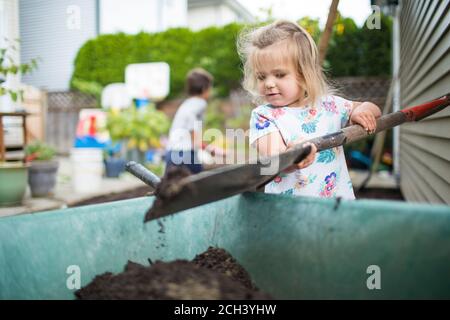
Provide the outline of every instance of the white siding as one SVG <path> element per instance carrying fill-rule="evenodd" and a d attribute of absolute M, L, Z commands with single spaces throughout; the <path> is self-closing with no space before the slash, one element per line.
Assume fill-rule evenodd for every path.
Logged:
<path fill-rule="evenodd" d="M 225 25 L 233 22 L 237 22 L 239 19 L 239 17 L 228 7 L 224 5 L 221 5 L 219 9 L 220 15 L 218 22 L 219 25 Z"/>
<path fill-rule="evenodd" d="M 23 62 L 28 62 L 34 58 L 39 58 L 39 68 L 30 75 L 23 76 L 22 82 L 51 91 L 67 90 L 73 70 L 73 65 L 76 54 L 81 46 L 89 39 L 95 37 L 97 33 L 96 18 L 96 0 L 19 0 L 21 51 L 21 58 Z M 77 12 L 79 12 L 79 24 L 77 27 Z M 74 7 L 76 11 L 67 11 Z"/>
<path fill-rule="evenodd" d="M 223 5 L 214 6 L 195 8 L 189 10 L 188 15 L 188 23 L 189 27 L 193 30 L 199 30 L 207 27 L 214 26 L 222 26 L 239 20 L 235 13 L 228 7 Z"/>
<path fill-rule="evenodd" d="M 189 28 L 195 31 L 211 26 L 215 25 L 219 15 L 218 11 L 218 7 L 206 7 L 200 8 L 190 9 L 188 13 L 188 24 Z"/>
<path fill-rule="evenodd" d="M 18 0 L 0 0 L 0 47 L 5 47 L 6 43 L 5 38 L 11 41 L 19 37 L 18 18 Z M 0 97 L 0 111 L 13 111 L 15 106 L 8 94 L 4 96 Z M 9 75 L 5 82 L 3 86 L 11 88 L 17 88 L 20 81 L 20 77 L 18 76 Z M 20 51 L 18 50 L 14 52 L 13 51 L 9 52 L 12 56 L 16 64 L 20 62 Z"/>
<path fill-rule="evenodd" d="M 183 27 L 187 26 L 187 0 L 129 0 L 125 1 L 121 0 L 100 0 L 100 33 L 109 33 L 122 32 L 132 34 L 142 31 L 151 33 L 165 30 L 172 27 Z"/>
<path fill-rule="evenodd" d="M 250 22 L 254 20 L 253 16 L 243 7 L 236 1 L 223 1 L 213 0 L 209 1 L 205 0 L 201 0 L 197 1 L 189 1 L 188 14 L 188 26 L 193 30 L 198 30 L 212 26 L 222 26 L 234 22 Z"/>

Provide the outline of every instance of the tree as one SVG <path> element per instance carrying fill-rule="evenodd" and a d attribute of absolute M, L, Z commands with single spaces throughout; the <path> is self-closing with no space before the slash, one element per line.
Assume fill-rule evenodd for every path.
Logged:
<path fill-rule="evenodd" d="M 297 22 L 300 26 L 304 28 L 313 38 L 317 44 L 319 40 L 321 35 L 321 32 L 319 24 L 319 19 L 313 19 L 309 17 L 304 17 L 297 21 Z"/>
<path fill-rule="evenodd" d="M 320 64 L 322 64 L 325 58 L 328 46 L 329 40 L 330 39 L 334 23 L 335 20 L 337 15 L 337 10 L 339 2 L 339 0 L 332 0 L 332 4 L 331 4 L 326 24 L 324 32 L 323 32 L 319 42 L 319 58 Z"/>

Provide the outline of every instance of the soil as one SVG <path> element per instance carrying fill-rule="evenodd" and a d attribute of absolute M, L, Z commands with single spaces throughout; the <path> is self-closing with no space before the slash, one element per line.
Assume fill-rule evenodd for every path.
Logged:
<path fill-rule="evenodd" d="M 79 299 L 87 300 L 108 299 L 118 299 L 122 300 L 137 299 L 147 299 L 168 300 L 172 299 L 185 300 L 195 299 L 246 300 L 260 300 L 273 299 L 270 295 L 262 292 L 255 288 L 250 277 L 244 268 L 238 264 L 234 258 L 223 249 L 210 247 L 207 251 L 195 257 L 192 261 L 182 260 L 177 260 L 170 262 L 157 261 L 149 266 L 145 266 L 129 261 L 123 272 L 115 275 L 109 272 L 96 276 L 91 283 L 75 292 L 75 296 Z"/>
<path fill-rule="evenodd" d="M 182 166 L 174 166 L 170 167 L 162 178 L 160 183 L 155 190 L 155 194 L 157 198 L 163 200 L 170 199 L 171 195 L 171 187 L 175 183 L 186 177 L 191 175 L 191 172 L 186 168 Z"/>
<path fill-rule="evenodd" d="M 238 282 L 248 289 L 257 290 L 257 289 L 252 282 L 249 274 L 228 252 L 223 249 L 210 247 L 207 251 L 198 255 L 193 259 L 193 263 L 200 267 L 209 269 L 217 271 L 228 276 L 232 279 Z"/>
<path fill-rule="evenodd" d="M 401 189 L 393 189 L 373 188 L 369 188 L 371 189 L 366 189 L 356 190 L 355 188 L 355 195 L 356 199 L 376 199 L 391 200 L 395 200 L 404 201 L 405 200 L 400 190 Z"/>
<path fill-rule="evenodd" d="M 176 189 L 177 183 L 182 179 L 191 175 L 191 171 L 183 166 L 173 166 L 168 169 L 165 174 L 162 178 L 154 193 L 156 198 L 152 207 L 147 211 L 144 221 L 158 218 L 160 216 L 157 212 L 157 209 L 164 206 L 164 202 L 170 201 L 174 194 L 176 194 L 180 191 Z"/>
<path fill-rule="evenodd" d="M 81 201 L 74 204 L 70 205 L 70 207 L 75 207 L 93 204 L 95 204 L 123 200 L 141 197 L 145 196 L 150 194 L 152 189 L 148 186 L 143 186 L 135 189 L 117 193 L 108 194 Z"/>
<path fill-rule="evenodd" d="M 151 187 L 144 186 L 128 191 L 124 192 L 101 196 L 79 202 L 75 204 L 71 205 L 71 207 L 74 207 L 92 204 L 102 203 L 128 199 L 142 197 L 151 194 Z M 355 189 L 355 193 L 356 199 L 372 199 L 395 200 L 403 201 L 405 200 L 400 190 L 398 189 L 388 189 L 376 188 L 374 189 L 364 189 L 359 191 Z"/>

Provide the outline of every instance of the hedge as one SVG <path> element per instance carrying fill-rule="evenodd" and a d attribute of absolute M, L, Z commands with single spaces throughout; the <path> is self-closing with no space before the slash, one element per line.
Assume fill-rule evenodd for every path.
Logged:
<path fill-rule="evenodd" d="M 88 85 L 94 83 L 104 86 L 111 83 L 124 81 L 124 70 L 127 65 L 133 63 L 166 61 L 170 66 L 170 97 L 178 96 L 183 92 L 185 75 L 193 67 L 203 67 L 213 74 L 215 78 L 215 88 L 217 96 L 226 96 L 230 89 L 238 87 L 241 75 L 241 64 L 235 49 L 236 37 L 241 27 L 236 24 L 231 24 L 221 28 L 212 27 L 196 32 L 183 28 L 175 28 L 156 34 L 140 33 L 135 35 L 117 34 L 101 35 L 94 39 L 90 40 L 83 45 L 76 56 L 74 72 L 72 76 L 71 87 L 85 92 Z"/>

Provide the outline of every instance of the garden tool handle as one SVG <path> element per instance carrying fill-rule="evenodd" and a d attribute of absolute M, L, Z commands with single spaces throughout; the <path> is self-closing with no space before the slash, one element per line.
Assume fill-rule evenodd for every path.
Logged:
<path fill-rule="evenodd" d="M 148 185 L 156 189 L 159 184 L 160 184 L 161 180 L 159 177 L 149 170 L 142 165 L 134 161 L 130 161 L 126 164 L 125 169 L 139 179 Z"/>

